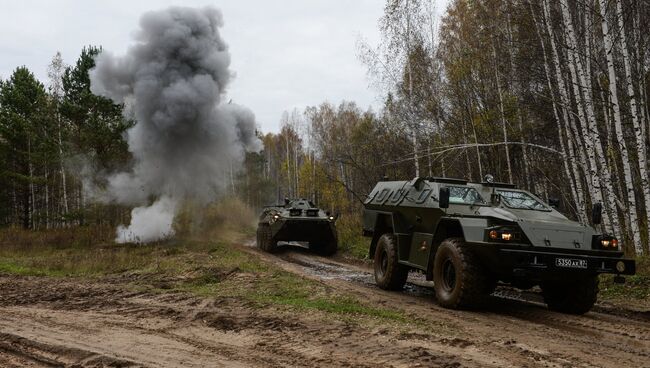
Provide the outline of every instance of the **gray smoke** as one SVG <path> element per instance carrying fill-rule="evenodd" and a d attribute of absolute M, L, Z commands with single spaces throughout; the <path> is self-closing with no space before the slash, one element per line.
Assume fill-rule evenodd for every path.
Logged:
<path fill-rule="evenodd" d="M 200 8 L 173 7 L 165 10 L 145 13 L 140 20 L 140 28 L 135 35 L 135 42 L 124 56 L 116 57 L 105 51 L 96 57 L 96 66 L 91 72 L 91 91 L 125 105 L 125 116 L 136 119 L 136 124 L 127 133 L 128 146 L 134 157 L 133 170 L 109 175 L 104 198 L 125 204 L 141 206 L 133 211 L 131 225 L 118 229 L 118 241 L 151 241 L 172 234 L 171 222 L 180 201 L 189 198 L 205 202 L 212 200 L 224 189 L 231 169 L 240 167 L 245 151 L 259 150 L 261 145 L 255 134 L 255 120 L 253 112 L 242 106 L 221 103 L 224 92 L 233 75 L 229 69 L 230 55 L 226 44 L 220 35 L 219 29 L 223 24 L 221 12 L 213 7 Z"/>

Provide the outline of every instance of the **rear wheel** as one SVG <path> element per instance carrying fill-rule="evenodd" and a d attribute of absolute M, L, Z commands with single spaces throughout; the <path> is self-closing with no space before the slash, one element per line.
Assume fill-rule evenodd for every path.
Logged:
<path fill-rule="evenodd" d="M 379 238 L 375 252 L 374 259 L 374 274 L 377 285 L 381 288 L 387 290 L 401 290 L 406 282 L 408 275 L 408 268 L 398 263 L 397 243 L 394 234 L 384 234 Z"/>
<path fill-rule="evenodd" d="M 466 308 L 473 307 L 483 304 L 494 287 L 494 283 L 487 275 L 483 267 L 476 256 L 469 250 L 462 238 L 450 238 L 443 241 L 436 252 L 434 263 L 434 287 L 438 303 L 442 306 L 448 308 Z"/>
<path fill-rule="evenodd" d="M 271 232 L 270 225 L 265 223 L 259 223 L 257 230 L 257 246 L 261 249 L 267 252 L 272 253 L 276 251 L 277 247 L 277 242 L 272 238 Z"/>
<path fill-rule="evenodd" d="M 597 299 L 599 279 L 597 275 L 592 275 L 575 279 L 559 281 L 548 281 L 543 283 L 542 288 L 542 293 L 545 301 L 550 309 L 559 312 L 571 314 L 583 314 L 589 311 L 593 306 Z"/>

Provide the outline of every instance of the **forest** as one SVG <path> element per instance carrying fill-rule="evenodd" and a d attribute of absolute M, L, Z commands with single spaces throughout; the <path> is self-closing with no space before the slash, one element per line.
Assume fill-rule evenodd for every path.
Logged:
<path fill-rule="evenodd" d="M 622 239 L 627 254 L 643 255 L 649 253 L 650 185 L 648 158 L 650 123 L 648 79 L 650 63 L 650 5 L 647 1 L 451 0 L 441 19 L 436 17 L 435 2 L 423 0 L 387 0 L 378 26 L 383 37 L 378 45 L 358 39 L 357 56 L 367 68 L 370 83 L 382 97 L 381 109 L 367 109 L 350 100 L 334 103 L 328 102 L 283 114 L 277 134 L 258 131 L 264 150 L 247 154 L 243 169 L 231 168 L 228 188 L 220 197 L 236 196 L 253 209 L 291 197 L 311 198 L 323 207 L 339 213 L 342 243 L 360 242 L 360 215 L 365 194 L 383 177 L 402 180 L 420 176 L 460 177 L 479 182 L 489 173 L 498 181 L 515 183 L 545 199 L 558 198 L 561 212 L 574 219 L 588 224 L 593 204 L 604 205 L 604 229 Z M 128 222 L 130 207 L 95 203 L 87 198 L 85 170 L 110 172 L 130 166 L 132 158 L 123 134 L 135 123 L 123 117 L 122 106 L 90 92 L 89 72 L 102 48 L 88 45 L 73 64 L 67 65 L 58 53 L 51 59 L 47 81 L 38 81 L 27 67 L 17 67 L 12 75 L 0 80 L 0 226 L 18 226 L 33 230 L 101 224 L 114 226 Z"/>

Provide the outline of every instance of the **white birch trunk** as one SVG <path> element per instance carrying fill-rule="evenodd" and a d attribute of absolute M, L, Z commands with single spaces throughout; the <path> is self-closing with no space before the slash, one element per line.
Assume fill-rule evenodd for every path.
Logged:
<path fill-rule="evenodd" d="M 623 21 L 622 7 L 620 1 L 616 1 L 616 16 L 618 19 L 618 26 L 620 34 L 619 41 L 619 47 L 623 53 L 624 66 L 626 77 L 627 91 L 630 102 L 630 107 L 633 129 L 636 142 L 638 163 L 645 209 L 645 214 L 646 224 L 650 224 L 650 185 L 647 167 L 647 159 L 645 138 L 642 125 L 639 120 L 634 85 L 633 86 L 631 66 L 627 45 L 627 41 L 625 27 Z"/>
<path fill-rule="evenodd" d="M 496 83 L 499 100 L 499 109 L 501 118 L 502 128 L 507 165 L 508 177 L 510 183 L 513 183 L 512 171 L 511 167 L 509 150 L 508 143 L 507 125 L 504 110 L 502 92 L 501 85 L 499 80 L 499 76 L 497 64 L 496 50 L 493 43 L 492 48 L 494 63 L 493 65 L 494 69 Z"/>
<path fill-rule="evenodd" d="M 45 199 L 44 197 L 45 203 L 45 225 L 46 229 L 50 229 L 49 208 L 49 196 L 48 169 L 46 168 L 44 173 L 45 179 Z"/>
<path fill-rule="evenodd" d="M 32 229 L 36 230 L 36 225 L 34 220 L 35 206 L 35 190 L 33 182 L 33 167 L 31 159 L 31 138 L 28 138 L 28 164 L 29 178 L 30 184 L 29 182 L 30 194 L 30 214 L 29 219 Z"/>
<path fill-rule="evenodd" d="M 565 119 L 564 123 L 560 118 L 551 80 L 549 64 L 546 52 L 546 48 L 539 24 L 536 17 L 531 3 L 529 3 L 532 16 L 537 34 L 541 44 L 544 63 L 543 62 L 547 84 L 551 98 L 552 105 L 558 131 L 558 136 L 560 143 L 561 151 L 564 157 L 563 162 L 564 171 L 571 188 L 572 199 L 576 205 L 576 215 L 581 223 L 586 223 L 586 216 L 585 203 L 580 173 L 576 163 L 576 157 L 574 156 L 572 139 L 566 126 L 568 125 L 566 109 L 562 108 Z M 566 132 L 567 144 L 565 144 L 563 132 Z M 568 144 L 569 150 L 568 155 L 566 147 Z M 571 171 L 568 165 L 571 165 Z"/>
<path fill-rule="evenodd" d="M 477 136 L 474 122 L 472 116 L 473 107 L 472 109 L 471 99 L 469 102 L 469 111 L 470 121 L 473 133 L 476 152 L 477 156 L 477 160 L 479 171 L 479 175 L 478 179 L 480 182 L 483 178 L 482 163 L 480 153 Z"/>
<path fill-rule="evenodd" d="M 467 171 L 469 175 L 469 179 L 471 182 L 472 178 L 472 173 L 470 161 L 469 154 L 468 150 L 465 150 L 465 155 Z M 461 124 L 461 125 L 463 141 L 464 145 L 467 145 L 467 133 L 466 128 L 464 123 Z"/>
<path fill-rule="evenodd" d="M 409 1 L 407 0 L 406 3 L 406 19 L 407 23 L 406 34 L 406 48 L 407 52 L 406 57 L 409 94 L 408 98 L 409 100 L 409 106 L 408 110 L 410 126 L 412 135 L 413 150 L 413 154 L 415 174 L 416 178 L 420 176 L 420 167 L 417 153 L 418 147 L 418 140 L 417 136 L 418 132 L 416 126 L 416 118 L 414 115 L 413 92 L 412 67 L 410 59 L 411 43 L 410 10 Z"/>
<path fill-rule="evenodd" d="M 630 160 L 626 142 L 623 135 L 622 122 L 617 92 L 616 88 L 617 84 L 617 77 L 614 67 L 613 52 L 613 43 L 609 31 L 607 21 L 606 0 L 599 0 L 600 5 L 601 21 L 602 30 L 608 69 L 610 97 L 611 98 L 614 121 L 615 130 L 620 149 L 624 175 L 626 194 L 627 214 L 629 217 L 629 223 L 635 248 L 637 255 L 642 255 L 643 252 L 637 215 L 636 202 L 636 196 L 632 179 Z"/>
<path fill-rule="evenodd" d="M 56 114 L 58 122 L 58 140 L 59 162 L 59 168 L 61 180 L 63 203 L 64 215 L 68 215 L 69 211 L 67 192 L 66 174 L 64 168 L 64 159 L 62 137 L 62 126 L 61 117 L 58 111 Z"/>
<path fill-rule="evenodd" d="M 616 197 L 612 187 L 610 171 L 605 160 L 602 145 L 598 131 L 593 108 L 593 103 L 590 98 L 590 93 L 582 90 L 589 85 L 587 78 L 591 78 L 585 75 L 585 69 L 580 58 L 577 54 L 577 41 L 569 8 L 566 0 L 560 0 L 561 6 L 563 22 L 566 29 L 565 34 L 568 47 L 568 52 L 570 59 L 569 65 L 573 80 L 575 97 L 578 102 L 579 107 L 584 106 L 586 117 L 581 108 L 578 109 L 582 121 L 588 122 L 583 128 L 583 132 L 588 132 L 593 142 L 590 149 L 589 139 L 585 139 L 588 145 L 587 149 L 592 165 L 593 174 L 592 178 L 593 186 L 596 191 L 596 201 L 602 201 L 604 191 L 607 202 L 605 203 L 611 212 L 609 216 L 614 233 L 620 234 L 620 228 L 619 221 L 616 209 Z M 596 157 L 600 165 L 600 171 L 602 174 L 602 180 L 605 190 L 601 192 L 601 185 L 597 171 Z"/>
<path fill-rule="evenodd" d="M 522 95 L 520 83 L 513 83 L 517 96 L 517 104 L 518 126 L 521 135 L 520 140 L 523 144 L 521 145 L 524 174 L 524 183 L 526 188 L 531 188 L 530 181 L 530 165 L 528 151 L 526 145 L 526 141 L 524 133 L 524 118 L 521 106 L 520 96 Z M 510 81 L 517 81 L 513 74 L 516 70 L 514 60 L 514 52 L 515 48 L 513 40 L 510 11 L 507 11 L 507 22 L 506 27 L 509 53 L 510 75 Z"/>
<path fill-rule="evenodd" d="M 583 172 L 587 180 L 588 189 L 592 197 L 592 203 L 602 201 L 602 195 L 599 183 L 598 173 L 590 139 L 583 139 L 584 135 L 579 131 L 572 113 L 568 110 L 571 105 L 571 101 L 569 97 L 569 93 L 563 77 L 559 55 L 557 48 L 551 23 L 550 10 L 548 0 L 543 1 L 543 15 L 550 40 L 556 79 L 559 91 L 563 117 L 568 126 L 565 126 L 565 133 L 567 137 L 567 143 L 570 147 L 573 145 L 571 136 L 575 137 L 578 151 Z M 578 116 L 581 121 L 584 121 L 584 114 L 580 104 L 581 100 L 579 94 L 575 97 L 578 104 Z M 576 178 L 576 186 L 581 182 L 581 178 L 575 166 L 573 170 Z M 574 92 L 575 90 L 575 73 L 570 73 L 573 80 Z M 586 202 L 583 208 L 583 216 L 586 216 Z"/>

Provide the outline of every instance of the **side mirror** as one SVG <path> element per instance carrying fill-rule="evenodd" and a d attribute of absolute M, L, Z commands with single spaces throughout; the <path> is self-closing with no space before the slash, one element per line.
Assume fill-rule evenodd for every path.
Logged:
<path fill-rule="evenodd" d="M 560 199 L 556 198 L 549 198 L 548 201 L 549 206 L 554 208 L 557 209 L 560 207 Z"/>
<path fill-rule="evenodd" d="M 442 208 L 448 208 L 449 206 L 450 191 L 448 187 L 440 187 L 439 192 L 439 207 Z"/>
<path fill-rule="evenodd" d="M 593 204 L 592 209 L 592 222 L 595 226 L 596 225 L 600 224 L 602 221 L 602 205 L 600 202 L 598 203 Z"/>

